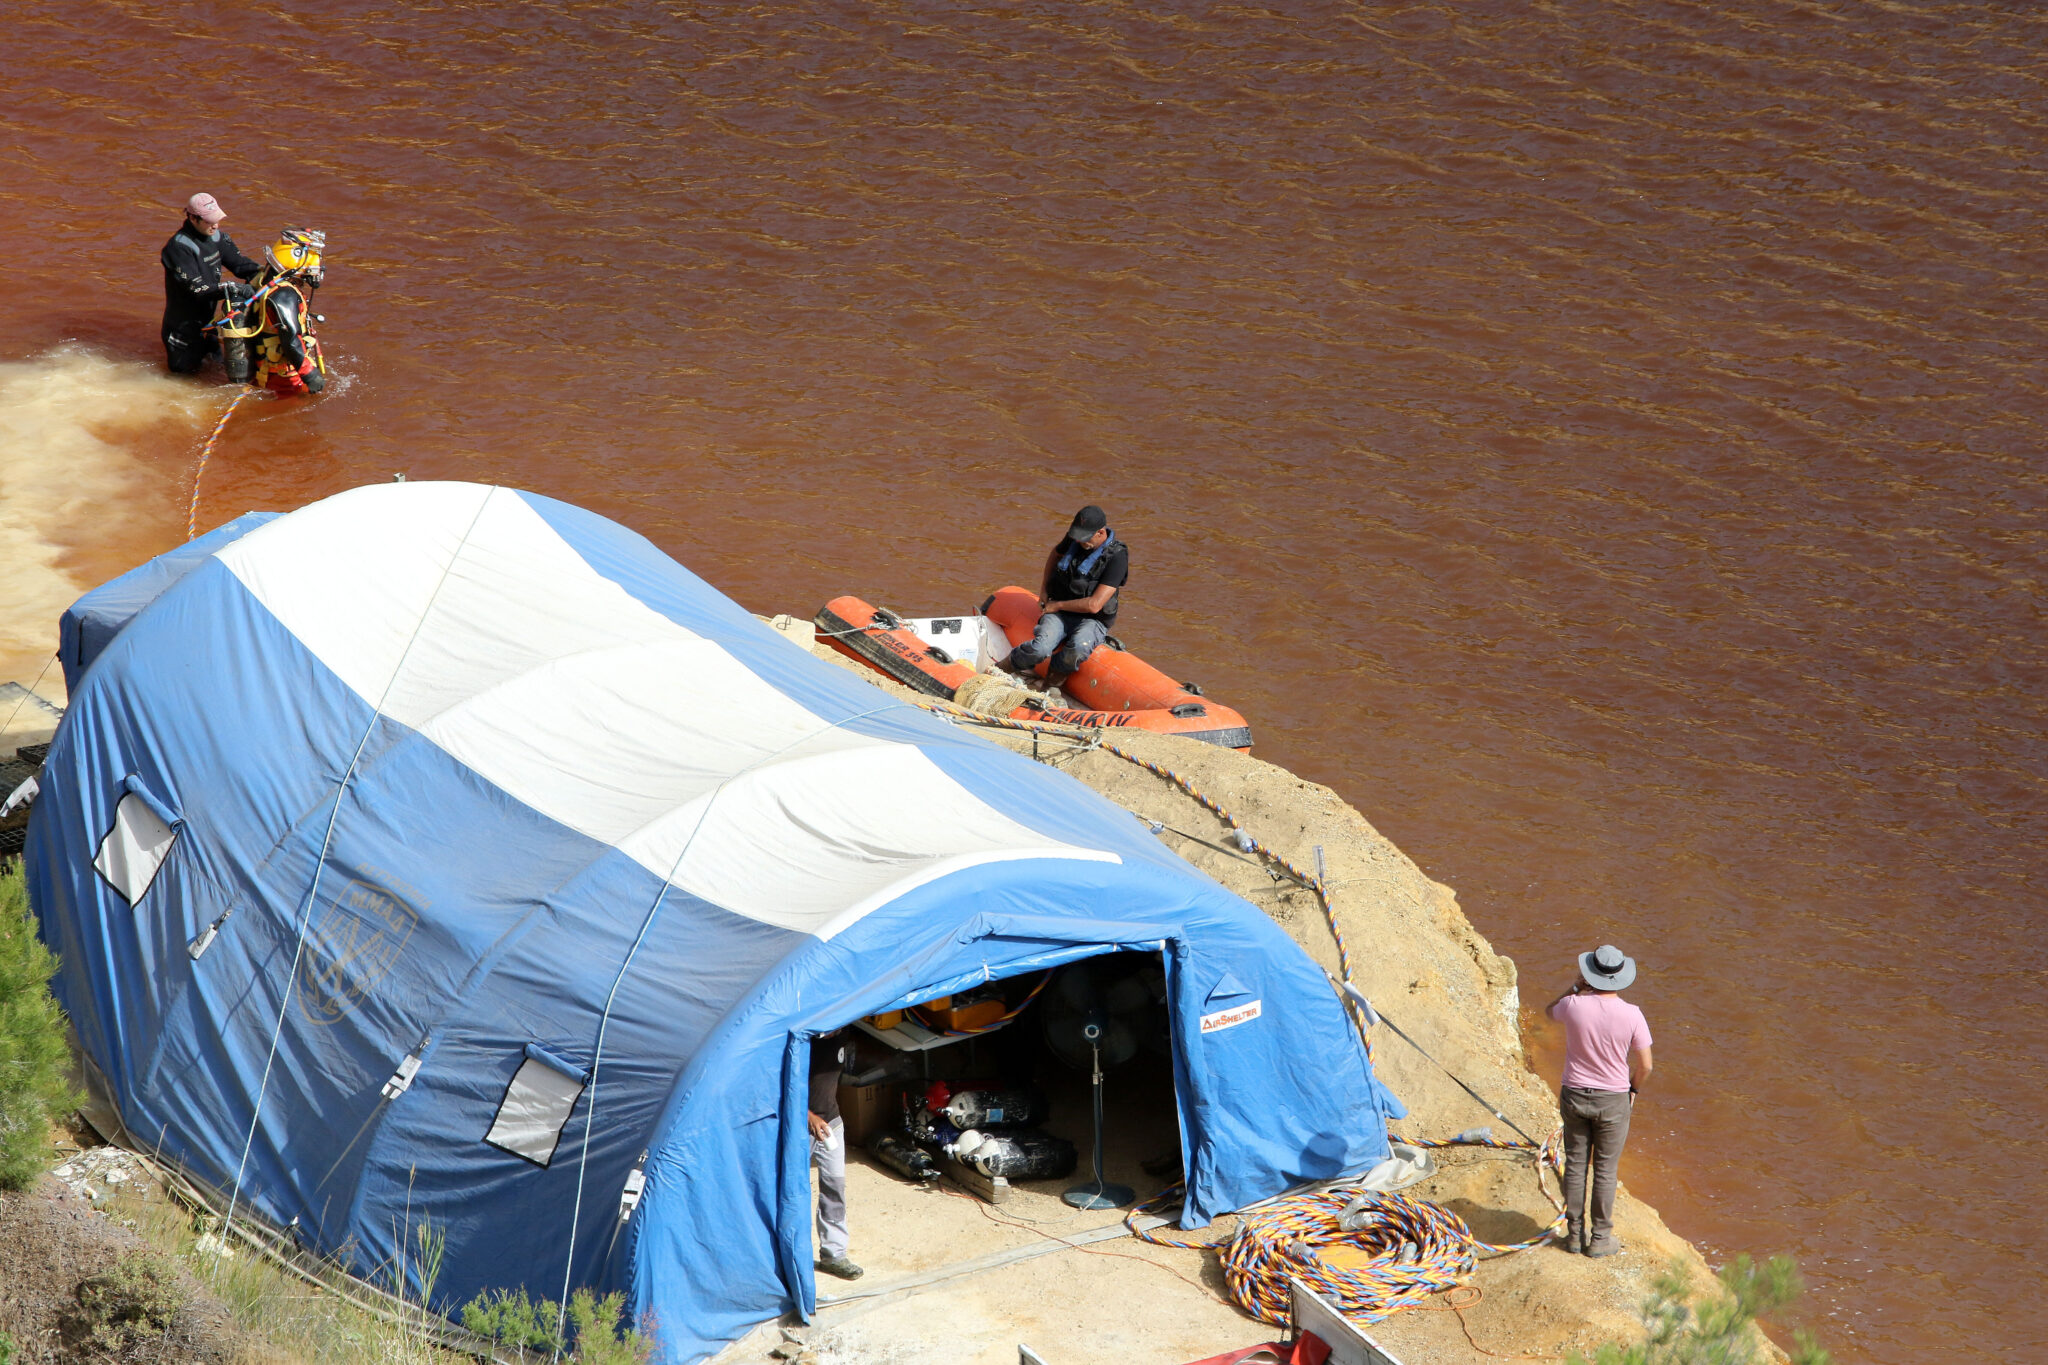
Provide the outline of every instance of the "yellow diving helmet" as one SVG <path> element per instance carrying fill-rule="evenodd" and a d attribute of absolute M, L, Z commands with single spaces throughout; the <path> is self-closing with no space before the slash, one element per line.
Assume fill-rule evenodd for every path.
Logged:
<path fill-rule="evenodd" d="M 317 284 L 322 277 L 322 254 L 325 244 L 325 232 L 286 227 L 274 245 L 266 247 L 266 261 L 278 275 L 303 277 Z"/>

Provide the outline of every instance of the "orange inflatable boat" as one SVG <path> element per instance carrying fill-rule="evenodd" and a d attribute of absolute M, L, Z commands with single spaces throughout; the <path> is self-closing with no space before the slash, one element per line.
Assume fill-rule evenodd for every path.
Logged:
<path fill-rule="evenodd" d="M 974 616 L 905 619 L 850 595 L 833 599 L 818 611 L 814 623 L 835 648 L 903 684 L 929 696 L 952 700 L 971 679 L 982 677 L 1015 646 L 1030 639 L 1039 615 L 1036 594 L 1014 585 L 995 592 Z M 1178 735 L 1244 751 L 1253 745 L 1249 726 L 1239 712 L 1215 703 L 1113 643 L 1095 649 L 1060 689 L 1079 705 L 1066 707 L 1035 696 L 1003 713 L 1013 718 L 1077 726 L 1141 729 Z M 1048 666 L 1042 662 L 1033 672 L 1043 678 Z"/>

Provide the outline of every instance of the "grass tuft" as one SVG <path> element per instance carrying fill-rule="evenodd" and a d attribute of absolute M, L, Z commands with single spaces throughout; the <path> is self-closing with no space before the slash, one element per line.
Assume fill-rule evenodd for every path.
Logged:
<path fill-rule="evenodd" d="M 139 1251 L 129 1253 L 103 1272 L 81 1281 L 76 1290 L 76 1305 L 64 1316 L 63 1332 L 82 1356 L 118 1356 L 133 1344 L 164 1336 L 187 1300 L 174 1265 L 160 1254 Z"/>

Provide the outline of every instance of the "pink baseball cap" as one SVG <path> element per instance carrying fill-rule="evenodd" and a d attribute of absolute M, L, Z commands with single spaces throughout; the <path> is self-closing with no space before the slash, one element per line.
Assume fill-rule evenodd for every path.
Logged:
<path fill-rule="evenodd" d="M 186 206 L 187 213 L 209 224 L 217 223 L 226 216 L 213 195 L 203 192 L 192 195 Z"/>

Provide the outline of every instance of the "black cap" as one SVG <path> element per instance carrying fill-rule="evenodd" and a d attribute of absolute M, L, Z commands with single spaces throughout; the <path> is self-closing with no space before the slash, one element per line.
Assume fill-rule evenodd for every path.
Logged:
<path fill-rule="evenodd" d="M 1067 534 L 1068 539 L 1076 541 L 1085 541 L 1108 524 L 1106 514 L 1102 508 L 1092 504 L 1082 508 L 1075 516 Z"/>

